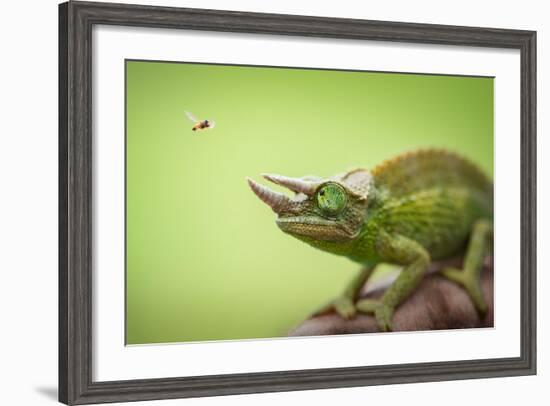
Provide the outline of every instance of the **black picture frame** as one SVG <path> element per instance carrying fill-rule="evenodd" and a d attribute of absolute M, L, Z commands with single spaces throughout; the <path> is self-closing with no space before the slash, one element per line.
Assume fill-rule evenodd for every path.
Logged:
<path fill-rule="evenodd" d="M 536 374 L 536 31 L 483 28 L 256 13 L 70 1 L 59 5 L 59 400 L 66 404 L 81 404 L 223 395 L 313 389 L 525 375 Z M 516 358 L 484 359 L 460 361 L 254 373 L 244 373 L 223 375 L 99 382 L 92 381 L 92 234 L 92 75 L 92 27 L 96 24 L 249 33 L 414 43 L 518 49 L 521 55 L 521 215 L 521 354 Z"/>

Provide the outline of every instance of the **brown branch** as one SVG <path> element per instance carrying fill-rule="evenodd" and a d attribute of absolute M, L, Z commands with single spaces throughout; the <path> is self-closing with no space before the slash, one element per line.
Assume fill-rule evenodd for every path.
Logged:
<path fill-rule="evenodd" d="M 485 318 L 481 319 L 464 289 L 454 283 L 449 281 L 436 273 L 428 275 L 410 297 L 398 307 L 393 317 L 393 331 L 409 331 L 489 327 L 493 327 L 493 269 L 490 261 L 484 267 L 482 275 L 482 287 L 489 310 Z M 378 332 L 377 323 L 372 315 L 357 314 L 352 320 L 346 320 L 333 313 L 323 315 L 314 317 L 306 320 L 290 332 L 289 336 L 303 336 L 345 334 Z M 362 295 L 362 297 L 375 298 L 382 296 L 383 289 Z"/>

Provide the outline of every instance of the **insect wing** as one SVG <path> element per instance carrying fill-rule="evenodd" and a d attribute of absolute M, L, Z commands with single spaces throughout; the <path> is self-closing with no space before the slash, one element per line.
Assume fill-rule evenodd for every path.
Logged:
<path fill-rule="evenodd" d="M 189 120 L 193 122 L 193 123 L 197 123 L 199 121 L 191 112 L 185 111 L 185 113 Z"/>
<path fill-rule="evenodd" d="M 209 128 L 212 129 L 214 128 L 216 124 L 215 121 L 209 121 Z"/>

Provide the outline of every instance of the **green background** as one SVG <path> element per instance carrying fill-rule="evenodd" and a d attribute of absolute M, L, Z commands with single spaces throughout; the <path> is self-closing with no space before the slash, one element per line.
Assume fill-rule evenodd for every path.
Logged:
<path fill-rule="evenodd" d="M 247 175 L 259 181 L 262 171 L 290 176 L 316 175 L 327 176 L 358 166 L 371 167 L 399 153 L 421 147 L 444 147 L 463 154 L 476 162 L 491 175 L 493 166 L 493 79 L 489 78 L 252 67 L 126 61 L 127 97 L 127 344 L 257 338 L 283 336 L 317 307 L 336 296 L 357 271 L 358 266 L 346 259 L 318 251 L 281 232 L 274 223 L 275 214 L 250 191 L 245 181 Z M 183 113 L 187 109 L 201 119 L 216 120 L 216 129 L 195 133 L 191 131 L 192 124 Z"/>

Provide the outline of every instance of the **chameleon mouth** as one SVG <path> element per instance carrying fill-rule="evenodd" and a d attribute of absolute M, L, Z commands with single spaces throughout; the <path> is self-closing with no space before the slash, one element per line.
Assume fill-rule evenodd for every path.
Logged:
<path fill-rule="evenodd" d="M 299 236 L 311 237 L 318 240 L 333 241 L 349 240 L 355 236 L 355 233 L 351 233 L 334 221 L 318 218 L 313 218 L 297 216 L 298 217 L 279 217 L 276 221 L 276 223 L 283 232 Z"/>

